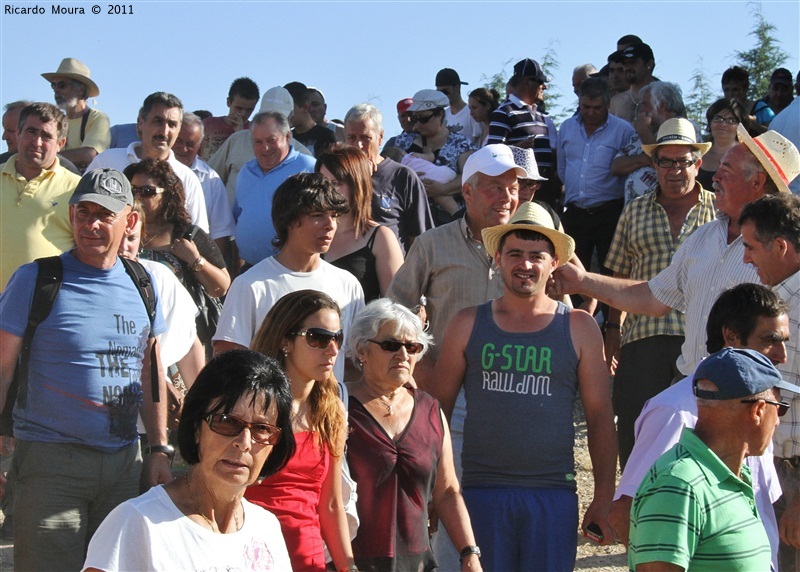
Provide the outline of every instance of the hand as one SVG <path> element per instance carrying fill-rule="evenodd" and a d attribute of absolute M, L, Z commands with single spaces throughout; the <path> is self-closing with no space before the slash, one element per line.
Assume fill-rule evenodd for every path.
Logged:
<path fill-rule="evenodd" d="M 615 328 L 608 328 L 605 333 L 605 342 L 604 340 L 606 362 L 611 376 L 613 377 L 619 360 L 621 340 L 621 331 Z"/>
<path fill-rule="evenodd" d="M 547 285 L 547 294 L 553 297 L 559 298 L 568 294 L 575 294 L 579 293 L 580 285 L 586 275 L 586 271 L 580 269 L 572 263 L 568 263 L 556 269 L 555 269 Z"/>
<path fill-rule="evenodd" d="M 228 123 L 233 129 L 236 132 L 243 130 L 245 127 L 246 119 L 238 114 L 234 114 L 233 118 L 228 118 Z"/>
<path fill-rule="evenodd" d="M 15 441 L 13 437 L 0 435 L 0 455 L 4 456 L 8 456 L 14 453 L 15 446 Z"/>
<path fill-rule="evenodd" d="M 615 538 L 613 529 L 609 521 L 610 506 L 603 507 L 607 503 L 599 503 L 596 499 L 592 501 L 585 514 L 581 526 L 582 533 L 586 536 L 586 529 L 589 524 L 594 523 L 598 525 L 602 530 L 603 538 L 598 544 L 605 546 L 613 543 Z"/>
<path fill-rule="evenodd" d="M 200 255 L 195 243 L 184 238 L 177 238 L 172 243 L 170 247 L 171 252 L 185 263 L 190 264 L 194 263 Z"/>
<path fill-rule="evenodd" d="M 781 518 L 779 525 L 779 533 L 781 541 L 786 544 L 795 548 L 800 548 L 800 492 L 797 492 L 787 506 L 784 513 Z"/>
<path fill-rule="evenodd" d="M 144 456 L 143 474 L 146 475 L 146 483 L 151 487 L 160 484 L 167 484 L 173 480 L 170 465 L 170 460 L 164 453 L 152 453 Z"/>
<path fill-rule="evenodd" d="M 426 193 L 429 198 L 438 197 L 443 195 L 444 191 L 443 185 L 441 183 L 425 178 L 421 178 L 422 183 L 425 187 Z"/>
<path fill-rule="evenodd" d="M 609 521 L 615 533 L 618 540 L 624 544 L 627 548 L 629 543 L 630 511 L 632 504 L 632 498 L 624 495 L 612 502 L 612 506 L 609 515 Z"/>
<path fill-rule="evenodd" d="M 478 556 L 473 554 L 466 557 L 462 560 L 461 567 L 462 572 L 479 572 L 483 570 Z"/>

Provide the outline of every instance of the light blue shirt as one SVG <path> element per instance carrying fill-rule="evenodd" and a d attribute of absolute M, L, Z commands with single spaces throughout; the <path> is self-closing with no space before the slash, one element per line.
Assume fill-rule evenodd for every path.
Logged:
<path fill-rule="evenodd" d="M 272 240 L 276 235 L 272 221 L 271 210 L 275 191 L 288 177 L 303 172 L 313 172 L 316 161 L 313 157 L 298 153 L 292 146 L 285 160 L 265 174 L 255 159 L 248 161 L 239 173 L 236 185 L 236 195 L 233 212 L 236 223 L 236 240 L 241 258 L 252 265 L 276 253 L 276 249 L 272 246 Z"/>
<path fill-rule="evenodd" d="M 611 176 L 611 164 L 618 152 L 630 139 L 635 132 L 628 122 L 609 114 L 605 124 L 588 137 L 580 114 L 565 120 L 559 131 L 557 160 L 559 176 L 565 185 L 565 204 L 571 204 L 581 208 L 589 208 L 611 200 L 622 199 L 624 178 Z"/>

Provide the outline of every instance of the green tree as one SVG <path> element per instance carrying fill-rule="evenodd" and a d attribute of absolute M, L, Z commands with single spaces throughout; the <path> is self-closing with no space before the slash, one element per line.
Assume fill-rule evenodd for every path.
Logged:
<path fill-rule="evenodd" d="M 715 100 L 715 91 L 712 87 L 703 64 L 703 57 L 698 58 L 698 67 L 692 72 L 691 81 L 692 86 L 691 90 L 684 100 L 687 112 L 687 117 L 701 127 L 703 138 L 707 139 L 710 135 L 707 130 L 706 111 Z"/>
<path fill-rule="evenodd" d="M 543 95 L 546 111 L 557 126 L 570 115 L 559 103 L 562 98 L 562 94 L 555 83 L 549 83 Z M 550 40 L 545 50 L 545 53 L 540 62 L 540 64 L 545 74 L 553 78 L 555 77 L 555 72 L 559 69 L 560 65 L 555 48 L 556 40 Z"/>
<path fill-rule="evenodd" d="M 502 100 L 505 95 L 506 85 L 509 78 L 506 68 L 512 61 L 511 58 L 503 63 L 501 70 L 491 76 L 487 76 L 486 74 L 482 74 L 481 78 L 481 82 L 483 82 L 483 86 L 488 89 L 495 89 L 500 95 Z"/>
<path fill-rule="evenodd" d="M 756 37 L 755 45 L 752 49 L 745 51 L 735 51 L 736 64 L 748 69 L 750 76 L 750 89 L 749 98 L 757 99 L 768 93 L 770 76 L 774 70 L 782 65 L 788 58 L 788 54 L 780 47 L 780 43 L 776 35 L 777 27 L 773 24 L 765 20 L 760 3 L 752 3 L 751 8 L 751 15 L 755 23 L 749 35 Z"/>

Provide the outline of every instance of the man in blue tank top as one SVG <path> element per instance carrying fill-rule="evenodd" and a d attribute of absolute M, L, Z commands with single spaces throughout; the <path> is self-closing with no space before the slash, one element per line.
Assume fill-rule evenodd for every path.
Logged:
<path fill-rule="evenodd" d="M 492 252 L 504 285 L 503 296 L 484 304 L 464 309 L 453 318 L 445 334 L 434 377 L 438 384 L 432 388 L 449 419 L 459 389 L 464 386 L 467 404 L 462 458 L 464 495 L 487 570 L 573 570 L 577 545 L 578 512 L 573 453 L 574 442 L 573 405 L 579 391 L 586 417 L 595 484 L 593 501 L 586 511 L 581 527 L 585 534 L 590 524 L 600 542 L 607 545 L 615 539 L 608 518 L 614 488 L 617 450 L 608 376 L 604 369 L 603 344 L 598 325 L 587 312 L 571 309 L 548 297 L 544 289 L 554 269 L 569 260 L 575 250 L 572 238 L 553 229 L 552 218 L 536 203 L 524 203 L 507 223 L 482 230 L 486 252 Z"/>

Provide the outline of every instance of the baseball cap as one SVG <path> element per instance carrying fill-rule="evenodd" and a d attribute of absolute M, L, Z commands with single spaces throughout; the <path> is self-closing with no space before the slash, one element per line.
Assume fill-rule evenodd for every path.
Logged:
<path fill-rule="evenodd" d="M 477 173 L 482 173 L 489 176 L 498 176 L 510 170 L 514 170 L 518 178 L 524 178 L 528 176 L 527 171 L 516 164 L 511 150 L 507 145 L 501 144 L 491 144 L 483 147 L 468 157 L 464 166 L 462 174 L 462 181 L 467 181 L 473 175 Z"/>
<path fill-rule="evenodd" d="M 784 381 L 780 373 L 766 356 L 754 350 L 746 349 L 723 348 L 723 349 L 707 357 L 698 365 L 693 376 L 694 393 L 698 398 L 713 400 L 725 400 L 745 397 L 757 394 L 775 387 L 795 393 L 800 393 L 800 387 Z M 717 391 L 700 390 L 696 387 L 699 379 L 707 379 L 716 385 Z"/>
<path fill-rule="evenodd" d="M 442 92 L 432 89 L 424 89 L 415 93 L 412 103 L 407 110 L 412 112 L 417 111 L 431 110 L 439 108 L 445 108 L 449 106 L 449 100 Z"/>
<path fill-rule="evenodd" d="M 105 168 L 101 169 L 95 169 L 84 174 L 75 189 L 69 201 L 70 206 L 85 201 L 97 204 L 115 213 L 121 212 L 126 206 L 133 206 L 133 196 L 129 180 L 122 173 L 114 169 Z"/>
<path fill-rule="evenodd" d="M 413 98 L 405 98 L 398 101 L 396 108 L 398 113 L 406 113 L 409 109 L 413 103 Z"/>
<path fill-rule="evenodd" d="M 654 55 L 650 45 L 643 43 L 636 43 L 622 50 L 622 55 L 623 61 L 640 58 L 645 62 L 652 60 L 654 60 Z"/>
<path fill-rule="evenodd" d="M 442 68 L 437 74 L 435 80 L 435 86 L 469 85 L 467 82 L 462 82 L 458 73 L 454 69 L 448 68 Z"/>
<path fill-rule="evenodd" d="M 793 78 L 791 73 L 788 69 L 784 68 L 778 68 L 771 74 L 770 83 L 778 83 L 786 85 L 791 87 L 794 83 Z"/>
<path fill-rule="evenodd" d="M 546 75 L 538 62 L 529 58 L 519 61 L 514 67 L 514 76 L 523 77 L 530 77 L 542 83 L 547 83 L 552 81 L 550 77 Z"/>
<path fill-rule="evenodd" d="M 293 113 L 294 107 L 294 101 L 289 91 L 281 86 L 276 86 L 266 91 L 262 97 L 259 112 L 279 112 L 288 118 Z"/>

